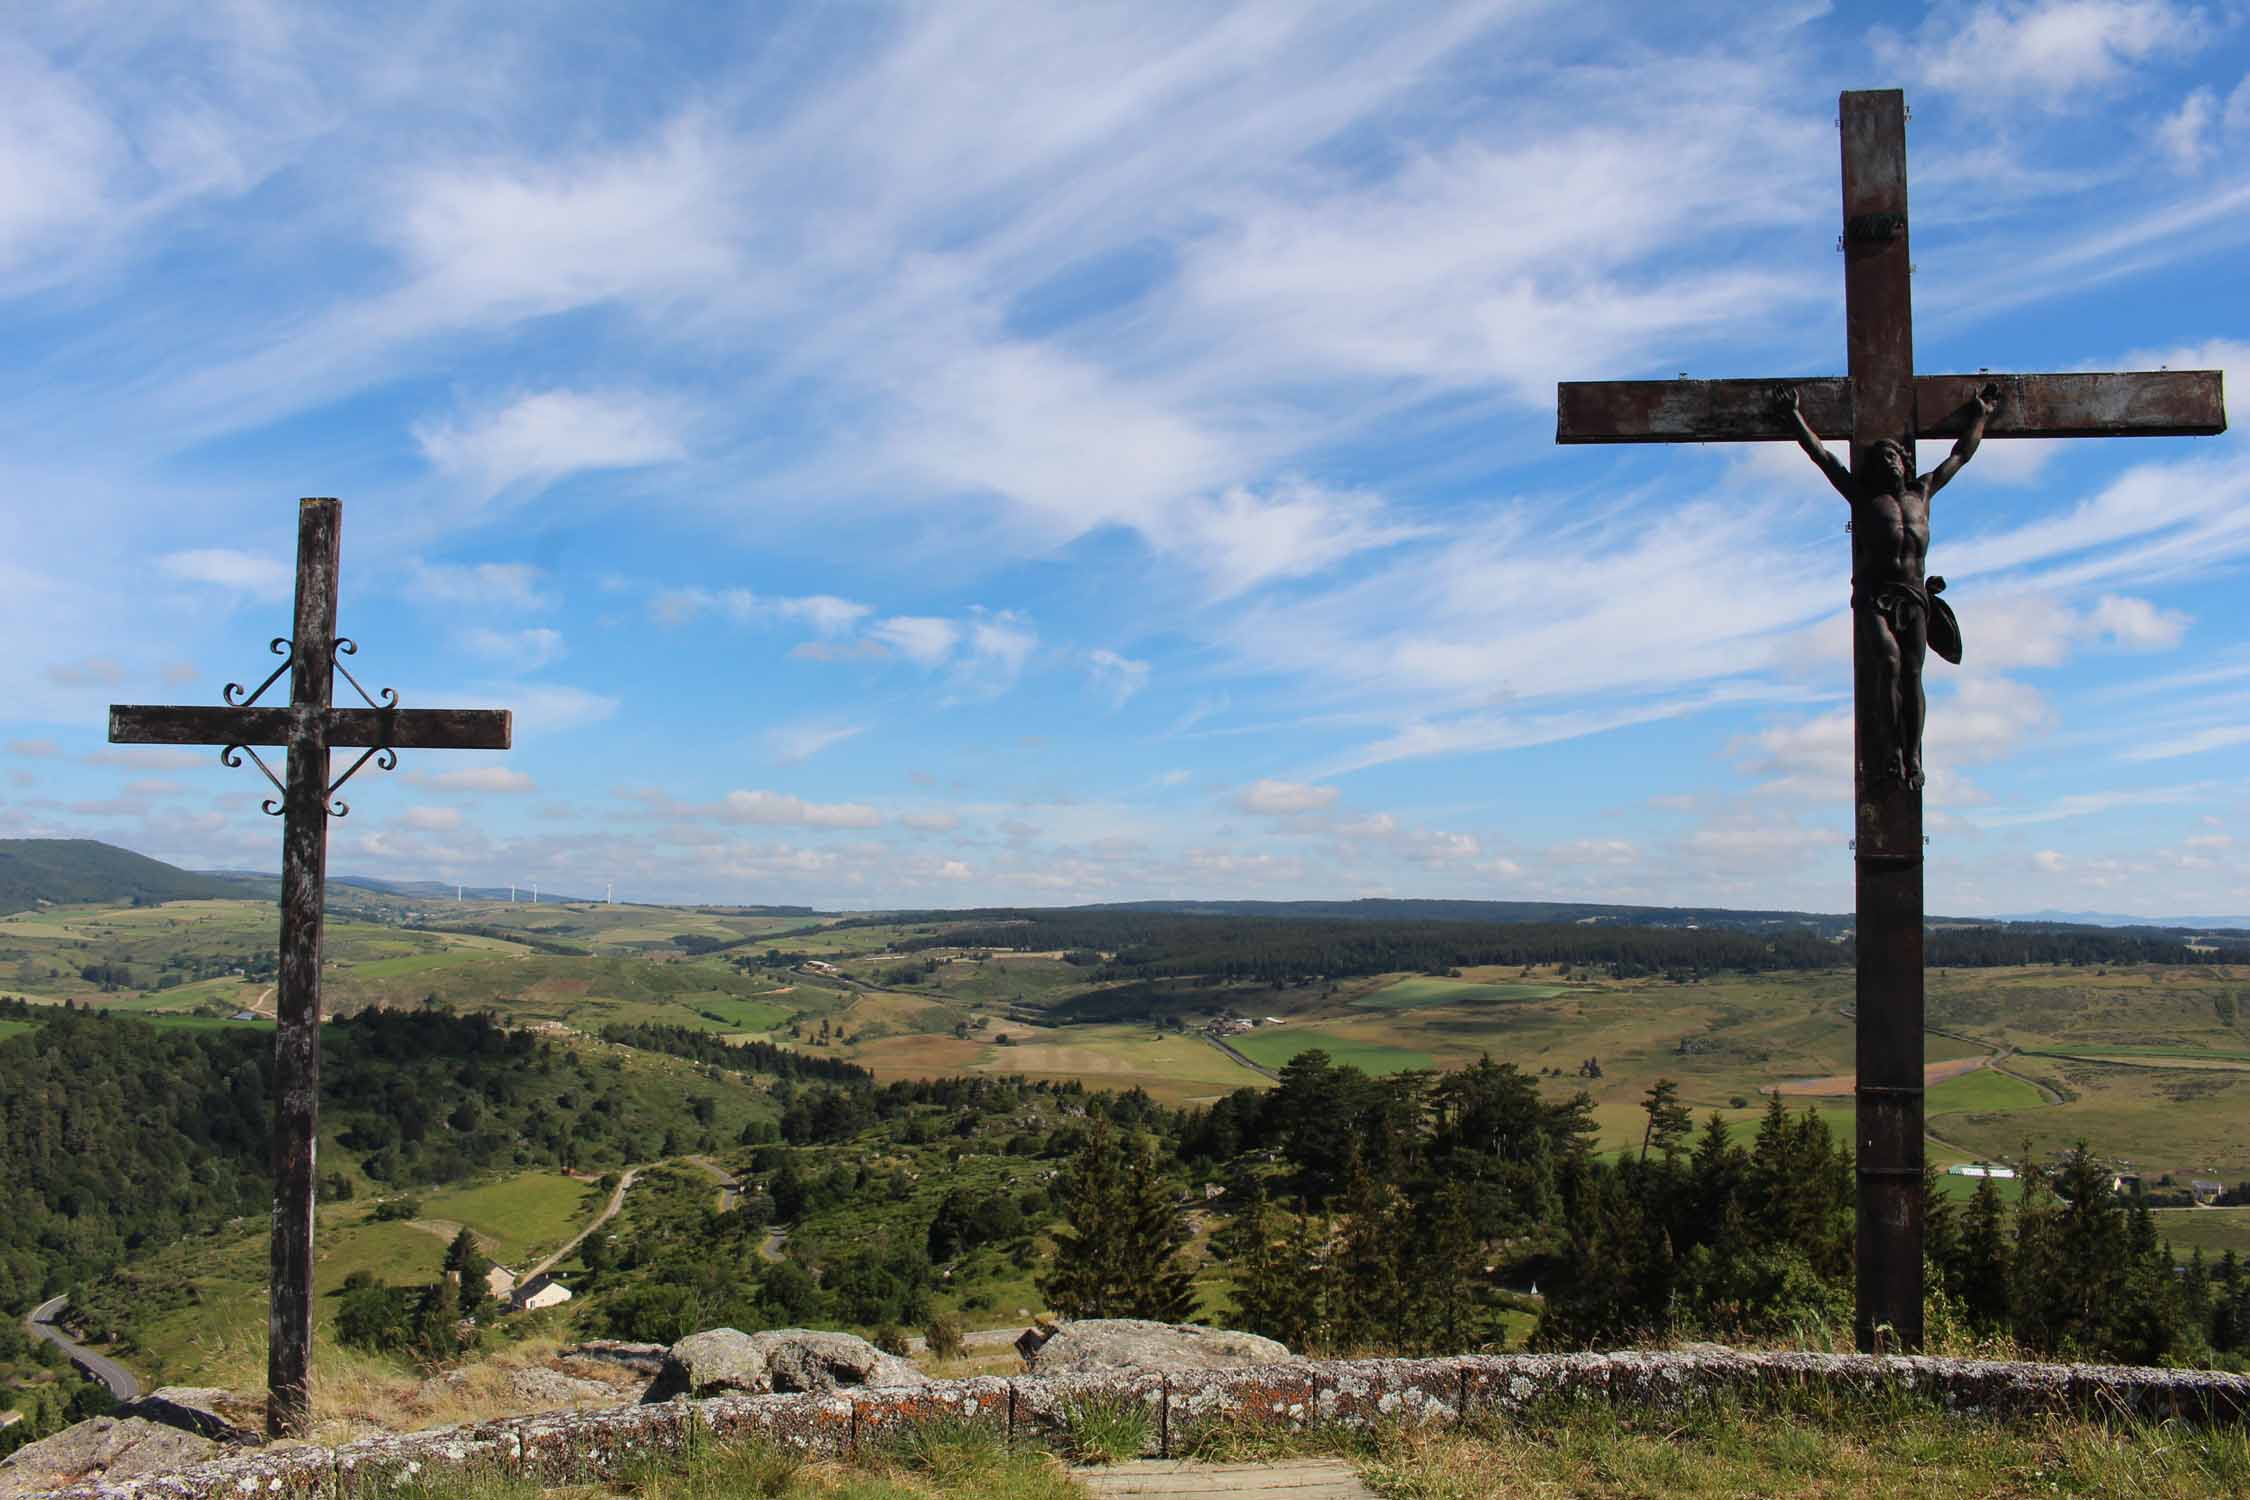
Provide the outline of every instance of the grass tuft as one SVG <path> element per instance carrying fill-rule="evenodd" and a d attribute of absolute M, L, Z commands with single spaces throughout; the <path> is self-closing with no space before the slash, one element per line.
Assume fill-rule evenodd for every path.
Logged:
<path fill-rule="evenodd" d="M 1079 1463 L 1108 1465 L 1134 1460 L 1153 1445 L 1155 1414 L 1146 1402 L 1129 1398 L 1090 1398 L 1071 1404 L 1064 1412 L 1064 1427 L 1070 1456 Z"/>

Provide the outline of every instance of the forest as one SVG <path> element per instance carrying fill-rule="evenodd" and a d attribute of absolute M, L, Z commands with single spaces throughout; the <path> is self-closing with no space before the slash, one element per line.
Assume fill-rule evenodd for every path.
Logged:
<path fill-rule="evenodd" d="M 1336 978 L 1486 965 L 1564 964 L 1597 966 L 1619 977 L 1849 968 L 1855 952 L 1851 941 L 1829 941 L 1801 928 L 1764 935 L 1735 929 L 1564 923 L 1507 924 L 1179 915 L 1156 911 L 1030 910 L 982 915 L 967 925 L 902 937 L 893 945 L 902 950 L 959 947 L 1039 951 L 1089 949 L 1115 955 L 1097 972 L 1112 981 L 1188 976 L 1278 983 L 1314 975 Z M 1993 926 L 1936 928 L 1926 936 L 1926 961 L 1934 967 L 2034 964 L 2187 964 L 2209 961 L 2166 930 Z"/>
<path fill-rule="evenodd" d="M 95 1010 L 0 999 L 0 1018 L 37 1022 L 36 1029 L 0 1041 L 0 1202 L 0 1307 L 19 1310 L 115 1267 L 134 1254 L 238 1216 L 264 1216 L 270 1203 L 271 1033 L 261 1028 L 168 1027 Z M 502 1027 L 493 1017 L 434 1009 L 362 1012 L 323 1027 L 322 1103 L 326 1128 L 367 1178 L 379 1183 L 438 1184 L 486 1171 L 539 1165 L 599 1168 L 645 1159 L 667 1141 L 677 1150 L 694 1149 L 710 1135 L 710 1099 L 691 1091 L 629 1087 L 621 1068 L 555 1041 Z M 323 1175 L 323 1196 L 349 1196 L 352 1178 L 334 1170 Z M 746 1056 L 731 1065 L 755 1071 L 759 1059 Z"/>

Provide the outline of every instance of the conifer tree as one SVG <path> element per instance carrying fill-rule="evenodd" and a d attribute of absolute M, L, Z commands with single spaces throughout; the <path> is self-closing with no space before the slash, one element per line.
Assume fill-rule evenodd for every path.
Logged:
<path fill-rule="evenodd" d="M 1191 1272 L 1175 1258 L 1190 1236 L 1173 1190 L 1143 1143 L 1122 1144 L 1107 1119 L 1097 1115 L 1083 1147 L 1068 1167 L 1053 1197 L 1069 1211 L 1070 1221 L 1057 1233 L 1053 1269 L 1038 1285 L 1054 1309 L 1069 1317 L 1140 1317 L 1172 1322 L 1187 1318 L 1195 1306 Z"/>

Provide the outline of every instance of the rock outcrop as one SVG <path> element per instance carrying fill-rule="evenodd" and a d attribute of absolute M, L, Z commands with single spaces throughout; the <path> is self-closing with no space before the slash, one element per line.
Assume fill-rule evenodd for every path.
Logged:
<path fill-rule="evenodd" d="M 0 1500 L 7 1500 L 91 1481 L 115 1482 L 137 1477 L 174 1472 L 218 1456 L 225 1451 L 219 1443 L 179 1428 L 137 1417 L 106 1416 L 79 1423 L 0 1458 Z"/>
<path fill-rule="evenodd" d="M 119 1406 L 109 1415 L 120 1418 L 139 1418 L 192 1433 L 230 1447 L 264 1443 L 266 1416 L 264 1398 L 222 1389 L 178 1386 L 164 1386 Z"/>
<path fill-rule="evenodd" d="M 1063 1324 L 1029 1356 L 1033 1373 L 1042 1376 L 1139 1369 L 1200 1369 L 1272 1364 L 1291 1360 L 1290 1350 L 1274 1340 L 1248 1333 L 1190 1325 L 1169 1325 L 1142 1319 L 1090 1319 Z"/>
<path fill-rule="evenodd" d="M 848 1334 L 802 1329 L 769 1330 L 754 1335 L 723 1327 L 692 1335 L 671 1346 L 643 1401 L 658 1402 L 681 1396 L 700 1398 L 720 1395 L 831 1391 L 842 1387 L 890 1387 L 926 1384 L 929 1378 L 905 1361 L 884 1353 L 866 1340 Z"/>

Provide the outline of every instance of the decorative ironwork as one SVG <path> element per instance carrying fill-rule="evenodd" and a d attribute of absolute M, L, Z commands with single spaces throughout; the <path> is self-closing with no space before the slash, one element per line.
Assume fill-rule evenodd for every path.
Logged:
<path fill-rule="evenodd" d="M 264 692 L 290 668 L 292 643 L 288 638 L 274 638 L 270 644 L 270 651 L 284 658 L 283 662 L 246 697 L 237 697 L 244 692 L 240 684 L 231 682 L 225 685 L 222 696 L 226 704 L 233 707 L 247 707 L 255 703 Z"/>
<path fill-rule="evenodd" d="M 349 816 L 349 805 L 334 798 L 336 792 L 371 758 L 377 758 L 378 769 L 388 772 L 397 768 L 398 760 L 396 752 L 387 745 L 367 748 L 340 777 L 328 786 L 326 796 L 332 801 L 328 811 L 333 818 Z"/>
<path fill-rule="evenodd" d="M 241 754 L 247 753 L 279 794 L 286 796 L 286 790 L 282 783 L 251 746 L 239 744 L 229 744 L 221 748 L 221 761 L 225 766 L 239 768 L 242 764 Z M 262 809 L 268 816 L 281 816 L 284 810 L 282 803 L 270 798 L 262 801 Z"/>
<path fill-rule="evenodd" d="M 331 656 L 336 668 L 359 694 L 369 707 L 380 711 L 394 709 L 398 706 L 400 700 L 396 691 L 388 687 L 381 689 L 381 702 L 370 696 L 341 660 L 342 656 L 356 654 L 358 645 L 349 638 L 337 637 Z"/>

